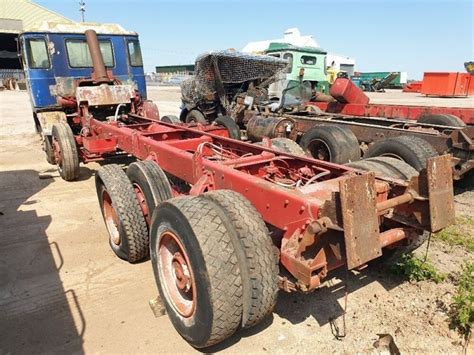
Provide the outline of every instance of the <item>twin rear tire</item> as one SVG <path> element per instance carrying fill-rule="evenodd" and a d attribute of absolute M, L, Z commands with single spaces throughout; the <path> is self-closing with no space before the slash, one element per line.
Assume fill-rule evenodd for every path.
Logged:
<path fill-rule="evenodd" d="M 369 158 L 382 156 L 395 158 L 403 161 L 407 163 L 419 172 L 426 167 L 427 159 L 437 156 L 438 154 L 431 144 L 423 139 L 416 136 L 410 136 L 402 136 L 394 137 L 379 141 L 371 145 L 364 156 L 364 158 Z"/>
<path fill-rule="evenodd" d="M 414 168 L 403 161 L 394 158 L 388 157 L 372 157 L 374 158 L 369 158 L 355 162 L 349 163 L 345 165 L 356 169 L 375 172 L 378 175 L 393 178 L 404 180 L 408 180 L 413 177 L 418 175 L 418 173 Z"/>
<path fill-rule="evenodd" d="M 209 192 L 196 197 L 185 196 L 172 199 L 171 188 L 164 172 L 153 161 L 141 161 L 130 165 L 126 174 L 119 165 L 107 165 L 101 168 L 96 177 L 96 186 L 100 205 L 109 234 L 109 243 L 116 255 L 130 262 L 137 262 L 147 257 L 149 251 L 158 288 L 172 322 L 179 333 L 195 347 L 206 347 L 224 340 L 241 327 L 249 327 L 258 323 L 273 310 L 276 303 L 278 288 L 278 261 L 269 232 L 261 217 L 251 203 L 238 193 L 224 190 Z M 148 234 L 146 221 L 153 210 Z"/>
<path fill-rule="evenodd" d="M 218 343 L 231 335 L 239 328 L 255 325 L 271 312 L 276 302 L 278 263 L 268 231 L 258 213 L 248 201 L 240 195 L 231 191 L 215 191 L 195 197 L 181 197 L 170 200 L 160 205 L 154 212 L 150 231 L 152 264 L 158 288 L 166 307 L 170 318 L 177 331 L 192 345 L 199 348 L 205 347 Z"/>
<path fill-rule="evenodd" d="M 117 256 L 130 262 L 137 262 L 145 258 L 148 254 L 148 249 L 149 243 L 147 226 L 134 189 L 127 176 L 120 166 L 113 164 L 102 166 L 96 176 L 96 189 L 101 210 L 109 235 L 109 244 L 114 252 Z"/>
<path fill-rule="evenodd" d="M 115 164 L 104 165 L 96 174 L 96 188 L 100 206 L 109 234 L 109 243 L 112 249 L 117 256 L 132 263 L 145 259 L 149 254 L 149 239 L 147 226 L 150 222 L 152 213 L 158 204 L 172 197 L 172 191 L 166 176 L 159 166 L 152 161 L 139 161 L 131 164 L 125 173 L 121 167 Z"/>

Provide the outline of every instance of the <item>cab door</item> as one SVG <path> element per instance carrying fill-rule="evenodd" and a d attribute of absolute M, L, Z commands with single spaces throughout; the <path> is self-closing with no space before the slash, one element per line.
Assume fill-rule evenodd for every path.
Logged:
<path fill-rule="evenodd" d="M 52 67 L 51 52 L 50 50 L 51 46 L 47 34 L 26 34 L 21 37 L 22 59 L 24 69 L 30 96 L 34 109 L 39 109 L 57 105 L 55 97 L 50 94 L 50 86 L 55 84 L 54 74 Z"/>
<path fill-rule="evenodd" d="M 130 76 L 137 86 L 138 90 L 144 99 L 147 97 L 145 75 L 144 74 L 142 54 L 138 37 L 125 37 L 125 43 L 126 51 L 128 59 L 128 64 Z"/>

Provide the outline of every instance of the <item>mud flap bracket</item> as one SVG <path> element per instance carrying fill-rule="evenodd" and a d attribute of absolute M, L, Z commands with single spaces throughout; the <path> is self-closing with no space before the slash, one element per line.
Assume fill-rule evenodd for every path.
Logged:
<path fill-rule="evenodd" d="M 359 175 L 340 181 L 340 197 L 347 263 L 348 269 L 352 269 L 380 256 L 382 253 L 379 237 L 379 224 L 376 203 L 375 177 L 372 172 L 367 174 Z"/>
<path fill-rule="evenodd" d="M 451 155 L 444 155 L 428 159 L 427 164 L 427 175 L 429 202 L 430 222 L 430 229 L 433 233 L 454 223 L 455 219 L 452 170 L 451 165 Z"/>

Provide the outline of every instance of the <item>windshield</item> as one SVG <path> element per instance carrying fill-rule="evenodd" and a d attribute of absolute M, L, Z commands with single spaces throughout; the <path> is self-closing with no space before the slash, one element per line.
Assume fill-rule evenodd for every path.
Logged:
<path fill-rule="evenodd" d="M 312 95 L 311 83 L 307 81 L 303 81 L 302 83 L 291 81 L 287 86 L 283 93 L 283 106 L 292 106 L 296 105 L 303 104 L 311 99 Z"/>
<path fill-rule="evenodd" d="M 89 68 L 93 67 L 92 61 L 87 43 L 85 40 L 66 40 L 66 46 L 69 63 L 71 68 Z M 104 63 L 106 67 L 114 67 L 114 59 L 112 45 L 110 41 L 106 40 L 100 40 L 99 43 L 100 49 L 103 57 Z"/>

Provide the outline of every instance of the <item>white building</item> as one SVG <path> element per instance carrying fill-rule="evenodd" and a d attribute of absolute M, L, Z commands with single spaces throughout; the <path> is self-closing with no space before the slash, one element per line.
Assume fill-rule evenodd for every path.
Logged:
<path fill-rule="evenodd" d="M 270 43 L 286 43 L 302 47 L 320 47 L 318 43 L 314 39 L 311 35 L 302 36 L 298 28 L 290 28 L 285 31 L 283 38 L 253 42 L 248 43 L 242 50 L 242 52 L 255 54 L 262 53 L 269 47 Z"/>
<path fill-rule="evenodd" d="M 286 43 L 301 47 L 313 47 L 320 48 L 318 42 L 314 39 L 312 35 L 301 35 L 301 34 L 298 28 L 290 28 L 285 31 L 282 38 L 267 40 L 252 42 L 243 47 L 242 52 L 248 53 L 259 54 L 263 53 L 269 47 L 270 43 Z M 349 75 L 353 75 L 355 68 L 355 59 L 350 57 L 328 53 L 327 58 L 327 65 L 330 66 L 334 62 L 333 66 L 336 71 L 346 71 Z"/>

